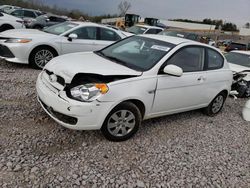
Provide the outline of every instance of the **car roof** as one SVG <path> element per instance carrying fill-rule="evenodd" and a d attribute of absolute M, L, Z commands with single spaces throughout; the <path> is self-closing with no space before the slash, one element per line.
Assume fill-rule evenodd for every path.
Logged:
<path fill-rule="evenodd" d="M 142 34 L 144 35 L 140 35 L 138 36 L 146 37 L 154 39 L 159 40 L 166 42 L 167 42 L 177 45 L 183 43 L 189 42 L 190 44 L 190 42 L 194 44 L 204 45 L 202 43 L 196 42 L 188 39 L 182 38 L 171 36 L 162 35 L 148 34 Z"/>
<path fill-rule="evenodd" d="M 163 28 L 155 26 L 146 25 L 136 24 L 135 26 L 143 27 L 149 29 L 159 29 L 163 30 Z"/>
<path fill-rule="evenodd" d="M 107 28 L 108 28 L 115 30 L 112 28 L 108 27 L 104 25 L 91 22 L 87 22 L 77 21 L 68 21 L 71 23 L 77 24 L 81 26 L 101 26 Z"/>
<path fill-rule="evenodd" d="M 236 50 L 232 50 L 234 51 L 230 51 L 233 52 L 247 55 L 250 55 L 250 51 L 246 51 Z M 229 51 L 229 53 L 230 53 L 230 52 Z"/>

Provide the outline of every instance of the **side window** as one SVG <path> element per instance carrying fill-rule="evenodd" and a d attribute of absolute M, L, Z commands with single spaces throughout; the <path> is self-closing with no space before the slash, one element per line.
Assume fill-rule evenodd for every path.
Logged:
<path fill-rule="evenodd" d="M 36 18 L 36 16 L 34 12 L 30 11 L 24 11 L 24 17 Z"/>
<path fill-rule="evenodd" d="M 171 64 L 181 67 L 183 70 L 183 72 L 189 72 L 202 71 L 204 66 L 205 53 L 205 49 L 200 47 L 185 47 L 172 56 L 167 62 L 168 65 Z"/>
<path fill-rule="evenodd" d="M 217 52 L 213 50 L 209 49 L 207 49 L 207 53 L 208 59 L 207 57 L 208 62 L 208 66 L 207 64 L 208 70 L 212 70 L 222 68 L 224 64 L 224 60 L 222 56 Z"/>
<path fill-rule="evenodd" d="M 150 29 L 144 34 L 156 34 L 157 33 L 155 29 Z"/>
<path fill-rule="evenodd" d="M 16 10 L 12 12 L 11 15 L 19 17 L 22 17 L 23 15 L 23 10 Z"/>
<path fill-rule="evenodd" d="M 160 29 L 154 29 L 156 30 L 156 34 L 160 33 L 162 30 Z"/>
<path fill-rule="evenodd" d="M 49 17 L 49 20 L 52 22 L 56 22 L 57 20 L 57 18 L 53 16 Z"/>
<path fill-rule="evenodd" d="M 121 39 L 119 35 L 117 35 L 114 31 L 104 28 L 100 28 L 100 40 L 111 41 L 116 41 Z"/>
<path fill-rule="evenodd" d="M 71 33 L 77 34 L 79 40 L 80 39 L 85 39 L 92 40 L 96 40 L 96 31 L 97 31 L 96 27 L 84 27 L 77 29 Z"/>

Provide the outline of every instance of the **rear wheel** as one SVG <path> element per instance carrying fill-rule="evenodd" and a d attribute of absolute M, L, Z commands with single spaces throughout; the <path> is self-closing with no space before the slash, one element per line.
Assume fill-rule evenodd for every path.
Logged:
<path fill-rule="evenodd" d="M 136 105 L 130 102 L 124 102 L 117 106 L 108 114 L 101 129 L 102 132 L 105 137 L 106 138 L 111 141 L 124 141 L 132 137 L 138 130 L 141 123 L 142 118 L 139 110 Z"/>
<path fill-rule="evenodd" d="M 209 106 L 204 109 L 204 113 L 210 116 L 213 116 L 219 113 L 223 107 L 226 97 L 226 94 L 222 92 L 218 94 L 212 101 L 209 105 Z"/>
<path fill-rule="evenodd" d="M 7 30 L 14 29 L 14 27 L 13 26 L 4 24 L 5 25 L 0 26 L 0 32 L 6 31 Z"/>
<path fill-rule="evenodd" d="M 56 51 L 52 48 L 46 46 L 42 46 L 33 50 L 30 55 L 29 62 L 32 67 L 37 69 L 41 69 L 52 59 L 57 55 Z"/>

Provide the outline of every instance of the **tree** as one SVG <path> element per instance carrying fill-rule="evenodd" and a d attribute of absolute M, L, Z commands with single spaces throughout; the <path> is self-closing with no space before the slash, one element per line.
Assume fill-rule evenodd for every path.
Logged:
<path fill-rule="evenodd" d="M 230 23 L 224 23 L 222 26 L 222 30 L 227 31 L 238 31 L 237 28 L 238 27 L 234 24 L 229 22 Z"/>
<path fill-rule="evenodd" d="M 118 4 L 118 8 L 120 15 L 121 16 L 125 16 L 125 15 L 127 12 L 131 7 L 131 3 L 126 1 L 121 1 L 123 2 L 120 2 L 119 6 Z"/>

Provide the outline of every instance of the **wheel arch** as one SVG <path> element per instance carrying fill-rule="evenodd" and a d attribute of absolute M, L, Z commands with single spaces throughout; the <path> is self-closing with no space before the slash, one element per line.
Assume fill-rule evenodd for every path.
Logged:
<path fill-rule="evenodd" d="M 57 57 L 59 54 L 55 47 L 52 46 L 47 44 L 41 44 L 37 46 L 36 46 L 31 49 L 29 55 L 28 60 L 30 63 L 31 54 L 37 49 L 43 47 L 48 48 L 54 51 Z"/>

